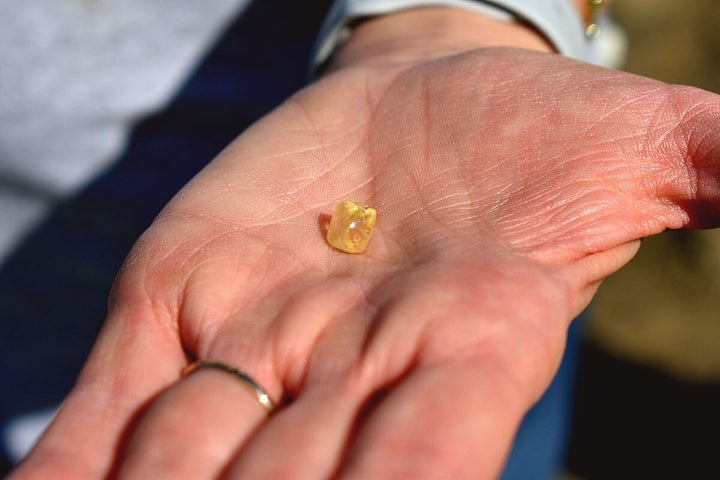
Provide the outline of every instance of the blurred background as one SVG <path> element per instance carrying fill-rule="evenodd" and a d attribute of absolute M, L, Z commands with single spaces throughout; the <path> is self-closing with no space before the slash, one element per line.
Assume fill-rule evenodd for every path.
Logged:
<path fill-rule="evenodd" d="M 569 479 L 720 478 L 720 280 L 720 231 L 671 231 L 645 240 L 638 255 L 628 266 L 606 280 L 595 299 L 585 329 L 578 367 L 570 448 L 566 462 Z M 720 5 L 716 0 L 616 0 L 612 9 L 614 19 L 624 27 L 629 42 L 626 62 L 622 69 L 669 82 L 690 85 L 720 93 Z"/>

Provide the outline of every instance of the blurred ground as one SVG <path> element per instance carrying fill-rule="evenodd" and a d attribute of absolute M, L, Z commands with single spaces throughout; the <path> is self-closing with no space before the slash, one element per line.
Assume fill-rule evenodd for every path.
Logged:
<path fill-rule="evenodd" d="M 638 255 L 630 265 L 606 281 L 599 293 L 595 302 L 591 333 L 598 342 L 620 355 L 627 355 L 640 362 L 648 363 L 690 380 L 720 382 L 720 231 L 687 232 L 666 232 L 658 237 L 646 239 Z M 625 29 L 629 39 L 629 50 L 625 70 L 670 82 L 691 85 L 720 93 L 720 4 L 715 0 L 617 0 L 613 9 L 613 16 Z"/>
<path fill-rule="evenodd" d="M 568 478 L 589 480 L 634 478 L 720 478 L 717 437 L 720 432 L 720 259 L 720 231 L 673 231 L 645 240 L 639 253 L 631 263 L 604 283 L 593 305 L 579 364 L 570 450 L 568 454 Z M 624 70 L 670 82 L 691 85 L 720 93 L 720 4 L 715 0 L 615 0 L 612 17 L 627 30 L 629 49 Z"/>

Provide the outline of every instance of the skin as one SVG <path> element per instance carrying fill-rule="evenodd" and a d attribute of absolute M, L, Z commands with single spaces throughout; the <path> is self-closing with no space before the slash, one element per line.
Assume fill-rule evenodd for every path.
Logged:
<path fill-rule="evenodd" d="M 548 385 L 561 359 L 568 324 L 587 304 L 601 281 L 632 258 L 642 238 L 672 228 L 717 226 L 720 219 L 720 100 L 710 93 L 582 64 L 556 55 L 535 31 L 447 9 L 420 9 L 362 23 L 336 59 L 331 71 L 246 131 L 174 198 L 132 251 L 114 287 L 107 322 L 86 367 L 51 428 L 11 478 L 306 478 L 495 478 L 501 471 L 520 420 Z M 378 224 L 367 251 L 361 255 L 343 254 L 324 241 L 324 226 L 335 205 L 342 200 L 361 201 L 378 209 Z M 179 372 L 194 358 L 222 360 L 249 373 L 281 407 L 269 417 L 239 381 L 222 372 L 203 369 L 180 381 Z"/>

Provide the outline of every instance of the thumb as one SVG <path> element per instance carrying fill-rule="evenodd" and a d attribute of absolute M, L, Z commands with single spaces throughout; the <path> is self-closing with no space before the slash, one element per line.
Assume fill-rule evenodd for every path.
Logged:
<path fill-rule="evenodd" d="M 684 226 L 691 228 L 714 228 L 720 226 L 720 96 L 691 87 L 671 86 L 667 104 L 669 133 L 666 139 L 656 133 L 656 139 L 662 148 L 664 142 L 668 144 L 667 159 L 670 163 L 669 174 L 678 178 L 678 191 L 658 191 L 660 197 L 674 204 L 687 214 L 687 220 Z M 674 152 L 676 160 L 674 163 L 671 156 Z"/>

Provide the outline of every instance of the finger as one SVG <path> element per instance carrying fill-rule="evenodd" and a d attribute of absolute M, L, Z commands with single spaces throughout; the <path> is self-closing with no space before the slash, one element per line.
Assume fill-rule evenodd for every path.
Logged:
<path fill-rule="evenodd" d="M 516 429 L 532 400 L 526 395 L 519 395 L 515 387 L 499 376 L 494 365 L 456 362 L 441 365 L 415 372 L 388 394 L 368 416 L 349 452 L 338 478 L 364 479 L 369 478 L 497 478 L 509 451 Z"/>
<path fill-rule="evenodd" d="M 351 309 L 344 312 L 315 339 L 311 357 L 302 362 L 304 372 L 301 377 L 288 382 L 289 392 L 295 397 L 293 401 L 270 419 L 242 450 L 228 472 L 227 478 L 329 478 L 336 469 L 361 404 L 387 372 L 397 370 L 398 366 L 383 368 L 363 368 L 358 365 L 365 342 L 369 319 L 364 312 Z M 290 327 L 287 332 L 296 338 L 295 349 L 303 333 Z M 324 291 L 345 291 L 347 286 L 334 285 Z M 356 288 L 341 297 L 347 301 Z M 302 323 L 308 328 L 308 315 L 301 315 L 306 321 Z M 288 342 L 282 350 L 287 351 L 292 348 Z M 303 308 L 305 314 L 313 309 Z M 297 367 L 288 367 L 289 373 Z M 311 307 L 303 301 L 304 307 Z"/>
<path fill-rule="evenodd" d="M 114 313 L 105 326 L 77 383 L 47 431 L 25 461 L 16 470 L 12 478 L 105 478 L 112 469 L 125 432 L 143 406 L 176 378 L 179 370 L 186 361 L 175 331 L 168 327 L 169 323 L 147 314 L 150 310 L 134 301 L 131 307 Z"/>
<path fill-rule="evenodd" d="M 330 478 L 336 469 L 353 426 L 357 411 L 365 395 L 346 385 L 321 384 L 307 392 L 303 392 L 294 402 L 276 415 L 255 435 L 228 471 L 227 478 Z"/>
<path fill-rule="evenodd" d="M 236 375 L 216 369 L 201 368 L 181 380 L 168 390 L 150 407 L 133 434 L 118 474 L 118 479 L 151 478 L 214 478 L 220 475 L 237 448 L 243 445 L 248 437 L 267 420 L 268 412 L 248 385 Z"/>
<path fill-rule="evenodd" d="M 720 227 L 720 97 L 711 93 L 687 87 L 675 87 L 674 106 L 678 120 L 674 133 L 680 150 L 678 157 L 682 159 L 679 174 L 689 178 L 685 197 L 676 198 L 669 197 L 689 212 L 689 221 L 686 226 L 697 228 Z"/>

